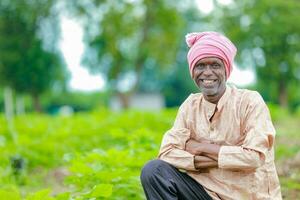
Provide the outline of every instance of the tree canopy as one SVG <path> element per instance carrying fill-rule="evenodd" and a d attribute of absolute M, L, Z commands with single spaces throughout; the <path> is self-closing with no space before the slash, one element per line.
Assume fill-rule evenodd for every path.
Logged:
<path fill-rule="evenodd" d="M 56 1 L 49 0 L 45 1 L 2 1 L 0 5 L 1 14 L 0 17 L 0 68 L 1 84 L 12 88 L 19 93 L 26 93 L 32 95 L 34 98 L 38 107 L 38 99 L 39 95 L 48 90 L 55 81 L 60 81 L 64 82 L 66 72 L 64 69 L 64 65 L 63 60 L 56 46 L 58 41 L 59 31 L 56 17 L 54 7 Z M 54 34 L 43 35 L 41 30 L 49 28 L 47 29 Z"/>
<path fill-rule="evenodd" d="M 284 1 L 278 0 L 249 0 L 245 1 L 236 1 L 231 7 L 221 7 L 215 12 L 221 12 L 221 15 L 214 15 L 218 20 L 219 25 L 224 31 L 237 45 L 239 50 L 238 61 L 242 66 L 253 66 L 255 70 L 257 79 L 257 88 L 262 93 L 266 100 L 281 104 L 283 106 L 287 106 L 289 101 L 293 105 L 300 104 L 300 95 L 298 87 L 300 80 L 300 23 L 297 23 L 299 17 L 300 3 L 296 0 L 288 0 Z"/>

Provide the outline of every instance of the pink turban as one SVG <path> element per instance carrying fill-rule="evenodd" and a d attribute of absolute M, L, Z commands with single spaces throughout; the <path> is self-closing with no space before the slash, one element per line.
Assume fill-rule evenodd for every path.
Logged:
<path fill-rule="evenodd" d="M 237 50 L 234 44 L 226 37 L 216 32 L 200 32 L 196 33 L 190 33 L 186 35 L 186 43 L 190 48 L 187 57 L 190 73 L 193 77 L 193 69 L 196 63 L 201 59 L 207 57 L 216 57 L 221 59 L 225 66 L 226 76 L 227 80 L 232 70 L 232 66 L 235 55 Z"/>

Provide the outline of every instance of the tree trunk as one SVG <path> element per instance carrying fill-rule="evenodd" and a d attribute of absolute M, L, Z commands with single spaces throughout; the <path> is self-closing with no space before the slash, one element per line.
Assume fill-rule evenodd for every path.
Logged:
<path fill-rule="evenodd" d="M 123 109 L 128 109 L 130 104 L 130 95 L 126 94 L 128 93 L 117 92 L 117 94 L 121 102 L 121 105 Z"/>
<path fill-rule="evenodd" d="M 42 111 L 40 102 L 39 95 L 35 94 L 32 94 L 33 106 L 35 111 L 39 113 L 43 112 Z"/>
<path fill-rule="evenodd" d="M 279 84 L 279 103 L 281 107 L 288 107 L 288 99 L 287 86 L 286 84 L 282 79 Z"/>
<path fill-rule="evenodd" d="M 151 1 L 151 6 L 149 6 L 146 10 L 143 26 L 142 31 L 142 37 L 138 47 L 140 50 L 137 59 L 135 63 L 135 70 L 137 78 L 135 85 L 131 91 L 130 90 L 131 95 L 137 91 L 137 88 L 140 81 L 140 75 L 144 64 L 146 59 L 146 54 L 143 46 L 148 39 L 149 37 L 149 30 L 152 25 L 151 23 L 152 21 L 153 16 L 153 12 L 151 12 L 150 7 L 154 6 L 158 3 L 155 1 Z"/>
<path fill-rule="evenodd" d="M 13 102 L 13 98 L 12 89 L 9 87 L 5 87 L 4 90 L 4 99 L 5 113 L 6 119 L 9 121 L 13 119 L 14 115 Z"/>
<path fill-rule="evenodd" d="M 132 88 L 127 94 L 123 95 L 123 97 L 119 96 L 120 99 L 124 99 L 120 101 L 122 101 L 126 107 L 122 107 L 124 108 L 128 108 L 129 106 L 129 102 L 131 96 L 132 98 L 133 94 L 135 94 L 138 89 L 138 88 L 140 81 L 141 72 L 146 59 L 145 52 L 144 48 L 143 47 L 144 43 L 148 40 L 149 34 L 149 30 L 152 24 L 151 25 L 151 20 L 153 17 L 151 12 L 149 8 L 147 8 L 144 20 L 144 22 L 142 30 L 142 37 L 140 42 L 139 49 L 141 49 L 135 62 L 135 69 L 136 77 L 136 81 L 133 87 Z M 151 1 L 153 7 L 157 2 L 156 1 L 153 4 Z"/>
<path fill-rule="evenodd" d="M 21 115 L 25 114 L 25 110 L 24 106 L 25 108 L 24 103 L 24 99 L 22 95 L 17 95 L 16 98 L 16 113 L 17 115 Z"/>
<path fill-rule="evenodd" d="M 15 145 L 17 145 L 18 135 L 16 131 L 15 130 L 14 123 L 13 119 L 14 119 L 13 99 L 13 95 L 12 90 L 10 87 L 5 87 L 4 90 L 4 98 L 5 112 L 5 116 L 7 121 L 8 129 L 11 135 L 13 141 Z"/>

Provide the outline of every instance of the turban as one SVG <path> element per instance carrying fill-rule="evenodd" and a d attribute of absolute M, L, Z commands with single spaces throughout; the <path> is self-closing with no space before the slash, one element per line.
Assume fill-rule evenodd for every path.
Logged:
<path fill-rule="evenodd" d="M 200 32 L 196 33 L 190 33 L 186 35 L 186 43 L 190 48 L 187 57 L 190 73 L 193 77 L 193 69 L 196 63 L 201 59 L 208 57 L 216 57 L 222 60 L 225 66 L 226 78 L 228 79 L 232 70 L 232 66 L 235 55 L 237 50 L 234 44 L 226 37 L 216 32 Z"/>

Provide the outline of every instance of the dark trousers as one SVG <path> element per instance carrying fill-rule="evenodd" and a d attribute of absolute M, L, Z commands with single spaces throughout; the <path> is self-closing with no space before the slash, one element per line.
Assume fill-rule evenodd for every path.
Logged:
<path fill-rule="evenodd" d="M 202 185 L 195 181 L 195 180 L 185 173 L 181 172 L 176 168 L 168 163 L 161 160 L 152 160 L 145 165 L 142 170 L 141 175 L 141 182 L 146 196 L 148 200 L 213 200 L 207 193 L 204 189 Z"/>

